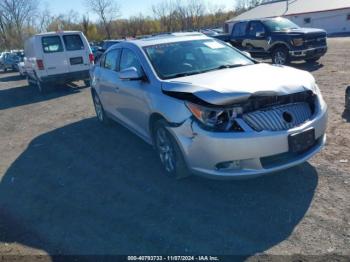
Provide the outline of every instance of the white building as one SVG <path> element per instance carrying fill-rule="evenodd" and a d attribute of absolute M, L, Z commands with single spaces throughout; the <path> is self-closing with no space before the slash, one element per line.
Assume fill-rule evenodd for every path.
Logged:
<path fill-rule="evenodd" d="M 226 22 L 226 29 L 231 32 L 233 25 L 236 21 L 254 19 L 274 17 L 282 16 L 291 20 L 302 27 L 307 27 L 320 28 L 326 30 L 328 34 L 335 34 L 350 33 L 350 0 L 281 0 L 264 3 Z"/>

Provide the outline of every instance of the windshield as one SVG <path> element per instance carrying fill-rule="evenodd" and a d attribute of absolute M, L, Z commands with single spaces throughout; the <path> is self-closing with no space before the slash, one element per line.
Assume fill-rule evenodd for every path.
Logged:
<path fill-rule="evenodd" d="M 299 27 L 299 26 L 287 19 L 283 18 L 275 18 L 277 19 L 273 19 L 264 21 L 262 22 L 268 27 L 270 31 L 284 31 L 294 29 L 298 29 Z"/>
<path fill-rule="evenodd" d="M 213 39 L 208 39 L 206 40 L 202 40 L 168 43 L 145 47 L 144 49 L 160 79 L 169 79 L 184 76 L 198 74 L 210 71 L 253 64 L 255 63 L 231 47 L 223 43 Z"/>

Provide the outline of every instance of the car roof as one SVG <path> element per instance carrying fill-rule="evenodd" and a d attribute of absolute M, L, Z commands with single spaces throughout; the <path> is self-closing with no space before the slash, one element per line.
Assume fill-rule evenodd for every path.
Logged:
<path fill-rule="evenodd" d="M 197 32 L 188 32 L 182 33 L 183 32 L 179 33 L 169 33 L 152 36 L 143 38 L 142 39 L 132 40 L 125 41 L 125 42 L 134 44 L 142 48 L 143 47 L 155 45 L 160 44 L 172 43 L 176 42 L 189 41 L 198 40 L 213 39 L 201 33 Z"/>

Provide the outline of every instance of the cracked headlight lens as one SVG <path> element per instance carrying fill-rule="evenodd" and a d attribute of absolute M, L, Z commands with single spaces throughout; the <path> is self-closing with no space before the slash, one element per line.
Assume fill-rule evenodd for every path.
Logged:
<path fill-rule="evenodd" d="M 227 131 L 232 130 L 233 126 L 236 124 L 235 120 L 238 116 L 242 114 L 243 110 L 241 107 L 225 108 L 210 108 L 195 104 L 186 101 L 186 105 L 196 119 L 207 128 L 214 129 L 220 131 Z M 235 131 L 241 131 L 240 129 Z"/>

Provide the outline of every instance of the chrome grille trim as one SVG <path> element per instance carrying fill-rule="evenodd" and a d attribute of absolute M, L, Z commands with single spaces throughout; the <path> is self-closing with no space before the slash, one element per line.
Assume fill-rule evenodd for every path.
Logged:
<path fill-rule="evenodd" d="M 281 131 L 290 129 L 300 125 L 304 123 L 312 117 L 311 109 L 308 103 L 304 102 L 282 105 L 253 112 L 244 114 L 242 117 L 248 125 L 252 128 L 257 131 Z M 286 112 L 292 116 L 292 120 L 289 124 L 283 117 L 283 114 Z"/>

